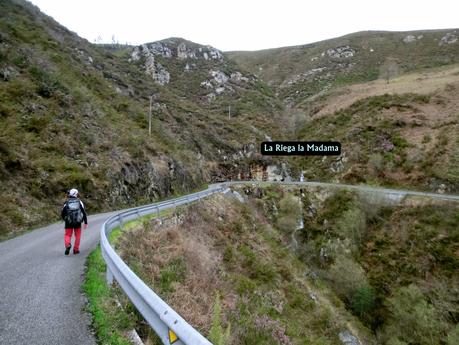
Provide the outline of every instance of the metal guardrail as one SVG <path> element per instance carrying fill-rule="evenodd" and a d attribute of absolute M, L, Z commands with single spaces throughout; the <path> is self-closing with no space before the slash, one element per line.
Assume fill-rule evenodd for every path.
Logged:
<path fill-rule="evenodd" d="M 443 200 L 459 201 L 459 195 L 434 193 L 430 192 L 423 192 L 408 190 L 402 190 L 379 187 L 372 187 L 364 185 L 353 185 L 337 183 L 333 183 L 309 181 L 301 182 L 297 181 L 230 181 L 221 184 L 227 187 L 231 185 L 252 185 L 275 184 L 286 185 L 318 187 L 322 187 L 340 189 L 354 190 L 369 193 L 379 193 L 387 195 L 402 197 L 407 196 L 417 196 Z"/>
<path fill-rule="evenodd" d="M 215 193 L 223 191 L 226 187 L 223 185 L 215 185 L 206 190 L 182 197 L 145 206 L 134 208 L 128 210 L 117 214 L 107 219 L 102 226 L 100 235 L 101 239 L 100 244 L 103 257 L 107 265 L 107 282 L 112 285 L 114 278 L 131 301 L 160 338 L 164 344 L 171 344 L 172 342 L 176 345 L 186 344 L 187 345 L 213 345 L 209 341 L 190 325 L 145 284 L 123 261 L 111 246 L 108 240 L 108 237 L 111 231 L 118 226 L 123 226 L 125 222 L 147 215 L 155 213 L 159 214 L 163 210 L 192 202 L 206 197 Z"/>

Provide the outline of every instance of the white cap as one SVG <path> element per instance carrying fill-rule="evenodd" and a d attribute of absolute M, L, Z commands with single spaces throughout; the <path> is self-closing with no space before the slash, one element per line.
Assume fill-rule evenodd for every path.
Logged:
<path fill-rule="evenodd" d="M 76 197 L 78 193 L 78 190 L 74 188 L 69 191 L 69 196 Z"/>

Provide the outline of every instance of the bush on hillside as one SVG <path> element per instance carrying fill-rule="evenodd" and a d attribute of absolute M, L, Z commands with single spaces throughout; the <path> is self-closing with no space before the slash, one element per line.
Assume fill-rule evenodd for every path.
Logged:
<path fill-rule="evenodd" d="M 348 302 L 351 302 L 357 290 L 368 285 L 365 275 L 365 273 L 361 266 L 351 258 L 344 256 L 340 256 L 336 258 L 335 262 L 328 271 L 327 276 L 334 290 L 343 298 Z"/>
<path fill-rule="evenodd" d="M 408 286 L 399 288 L 392 297 L 388 299 L 388 308 L 391 314 L 391 317 L 385 331 L 388 340 L 387 344 L 396 344 L 401 341 L 411 344 L 419 344 L 423 345 L 434 344 L 439 344 L 442 334 L 447 328 L 446 322 L 440 318 L 432 305 L 428 303 L 419 288 L 416 285 L 412 284 Z"/>

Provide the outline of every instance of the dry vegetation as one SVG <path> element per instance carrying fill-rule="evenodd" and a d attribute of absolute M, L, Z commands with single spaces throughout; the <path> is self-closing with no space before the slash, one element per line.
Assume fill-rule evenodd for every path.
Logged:
<path fill-rule="evenodd" d="M 316 188 L 303 189 L 274 187 L 252 188 L 247 186 L 239 190 L 249 197 L 245 204 L 220 195 L 178 211 L 161 225 L 157 222 L 148 222 L 123 235 L 118 250 L 133 269 L 188 321 L 206 335 L 223 334 L 223 330 L 230 330 L 229 344 L 339 344 L 339 334 L 346 330 L 359 338 L 363 344 L 455 344 L 457 336 L 454 326 L 458 322 L 457 301 L 459 294 L 457 289 L 459 209 L 458 204 L 411 197 L 397 205 L 388 199 Z M 221 300 L 221 311 L 215 315 L 217 294 Z M 303 218 L 305 228 L 297 229 L 299 216 Z M 154 336 L 143 329 L 143 333 L 153 342 Z M 217 323 L 220 331 L 215 333 Z"/>
<path fill-rule="evenodd" d="M 298 135 L 301 140 L 336 140 L 342 142 L 342 156 L 337 158 L 331 157 L 308 157 L 302 160 L 290 160 L 292 166 L 305 171 L 305 177 L 309 179 L 332 179 L 355 183 L 377 184 L 391 186 L 415 187 L 422 190 L 442 190 L 452 193 L 458 192 L 459 178 L 458 164 L 459 160 L 458 137 L 459 122 L 457 90 L 455 85 L 459 86 L 459 82 L 426 95 L 416 93 L 398 94 L 384 94 L 360 99 L 348 107 L 326 116 L 314 117 L 299 130 Z"/>
<path fill-rule="evenodd" d="M 433 69 L 428 69 L 422 72 L 409 73 L 392 79 L 388 83 L 383 79 L 336 88 L 330 92 L 322 106 L 318 105 L 319 110 L 313 117 L 326 116 L 337 111 L 348 107 L 354 103 L 364 98 L 386 94 L 404 94 L 412 92 L 423 95 L 438 94 L 449 94 L 453 93 L 457 96 L 457 91 L 459 87 L 459 65 L 454 65 Z M 431 121 L 444 120 L 444 117 L 451 116 L 451 109 L 444 114 L 438 111 L 428 118 Z"/>
<path fill-rule="evenodd" d="M 205 335 L 212 334 L 211 328 L 215 315 L 215 297 L 220 294 L 222 310 L 222 329 L 231 328 L 229 344 L 337 344 L 339 331 L 350 328 L 364 339 L 366 333 L 340 303 L 330 302 L 329 291 L 324 292 L 322 286 L 305 275 L 306 268 L 288 248 L 291 238 L 286 230 L 276 231 L 257 204 L 244 204 L 219 196 L 188 208 L 163 224 L 149 223 L 123 236 L 118 250 L 133 269 L 188 321 Z M 287 198 L 284 207 L 289 203 Z"/>

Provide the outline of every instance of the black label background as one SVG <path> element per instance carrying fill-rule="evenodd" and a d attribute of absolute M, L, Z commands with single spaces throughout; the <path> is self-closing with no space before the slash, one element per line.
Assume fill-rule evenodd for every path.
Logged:
<path fill-rule="evenodd" d="M 316 156 L 341 155 L 341 143 L 333 141 L 272 141 L 267 142 L 262 142 L 261 145 L 261 151 L 260 151 L 262 155 L 283 156 Z M 318 151 L 306 151 L 307 145 L 314 145 L 318 146 L 322 145 L 327 146 L 338 146 L 338 151 L 324 151 L 326 152 Z M 295 146 L 295 152 L 279 151 L 275 151 L 276 144 L 287 146 Z M 272 147 L 273 151 L 269 151 L 265 150 L 265 145 L 269 145 L 269 147 Z M 300 144 L 304 147 L 304 151 L 298 151 L 298 145 Z"/>

